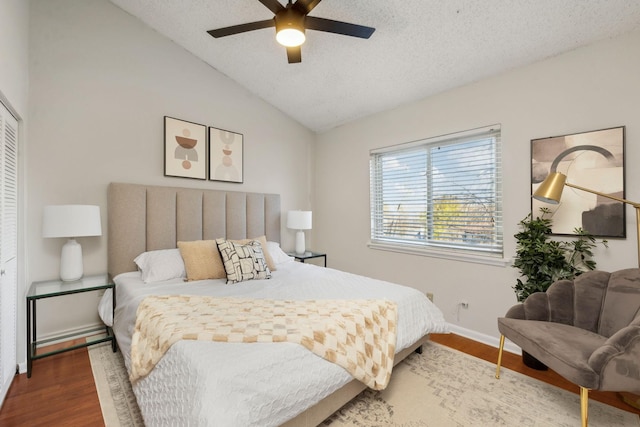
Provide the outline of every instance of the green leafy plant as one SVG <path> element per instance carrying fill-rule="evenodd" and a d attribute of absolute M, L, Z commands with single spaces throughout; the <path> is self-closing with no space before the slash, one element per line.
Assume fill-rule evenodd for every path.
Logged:
<path fill-rule="evenodd" d="M 546 208 L 540 208 L 541 215 L 534 218 L 530 214 L 519 222 L 521 231 L 513 236 L 517 239 L 516 257 L 512 266 L 519 269 L 521 276 L 513 288 L 519 301 L 523 301 L 531 294 L 535 292 L 545 292 L 551 284 L 558 280 L 565 279 L 572 279 L 584 272 L 596 269 L 596 263 L 593 259 L 593 250 L 599 242 L 608 248 L 608 243 L 605 239 L 598 242 L 590 233 L 581 228 L 575 228 L 576 239 L 571 241 L 550 240 L 552 222 L 550 218 L 544 217 L 551 212 Z"/>

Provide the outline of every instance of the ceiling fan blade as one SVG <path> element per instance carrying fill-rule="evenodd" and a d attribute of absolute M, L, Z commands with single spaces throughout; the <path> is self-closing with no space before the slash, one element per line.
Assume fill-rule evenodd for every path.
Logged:
<path fill-rule="evenodd" d="M 293 8 L 302 13 L 305 15 L 307 14 L 316 7 L 321 0 L 297 0 L 293 6 Z"/>
<path fill-rule="evenodd" d="M 278 0 L 259 0 L 261 3 L 275 14 L 276 14 L 282 10 L 286 9 L 284 8 L 286 7 L 282 6 Z"/>
<path fill-rule="evenodd" d="M 301 61 L 301 48 L 302 47 L 299 46 L 295 47 L 288 47 L 287 50 L 288 63 L 300 63 Z"/>
<path fill-rule="evenodd" d="M 306 16 L 305 21 L 305 28 L 307 29 L 327 32 L 362 38 L 368 39 L 372 35 L 375 30 L 375 28 L 352 24 L 344 22 L 309 16 Z"/>
<path fill-rule="evenodd" d="M 216 38 L 223 37 L 240 33 L 261 29 L 275 26 L 275 21 L 272 17 L 272 19 L 243 24 L 216 29 L 211 30 L 207 31 L 210 35 Z"/>

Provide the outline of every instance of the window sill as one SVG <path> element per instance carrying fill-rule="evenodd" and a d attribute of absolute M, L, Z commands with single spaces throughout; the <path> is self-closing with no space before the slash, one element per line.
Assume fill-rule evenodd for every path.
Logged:
<path fill-rule="evenodd" d="M 489 265 L 504 267 L 511 266 L 512 262 L 511 258 L 484 256 L 475 255 L 460 251 L 448 250 L 440 248 L 436 249 L 417 247 L 412 247 L 405 245 L 396 245 L 390 244 L 369 242 L 367 246 L 372 249 L 430 257 L 444 259 Z"/>

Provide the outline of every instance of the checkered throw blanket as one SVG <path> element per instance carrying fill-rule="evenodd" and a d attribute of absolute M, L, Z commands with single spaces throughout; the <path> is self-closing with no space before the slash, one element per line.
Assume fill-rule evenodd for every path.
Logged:
<path fill-rule="evenodd" d="M 397 304 L 384 300 L 317 300 L 307 301 L 218 298 L 199 296 L 172 295 L 146 297 L 138 307 L 131 349 L 131 381 L 134 382 L 149 373 L 172 344 L 180 340 L 202 340 L 241 343 L 268 342 L 290 342 L 300 344 L 318 355 L 346 369 L 352 376 L 371 388 L 378 390 L 385 388 L 390 378 L 395 352 L 397 312 Z"/>

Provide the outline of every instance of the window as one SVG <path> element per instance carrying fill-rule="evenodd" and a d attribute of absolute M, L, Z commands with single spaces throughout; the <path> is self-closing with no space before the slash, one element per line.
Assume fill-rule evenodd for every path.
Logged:
<path fill-rule="evenodd" d="M 419 249 L 450 250 L 488 257 L 503 257 L 501 184 L 500 125 L 490 127 L 452 134 L 371 151 L 370 158 L 371 226 L 371 242 L 374 247 L 378 245 L 403 249 Z"/>

